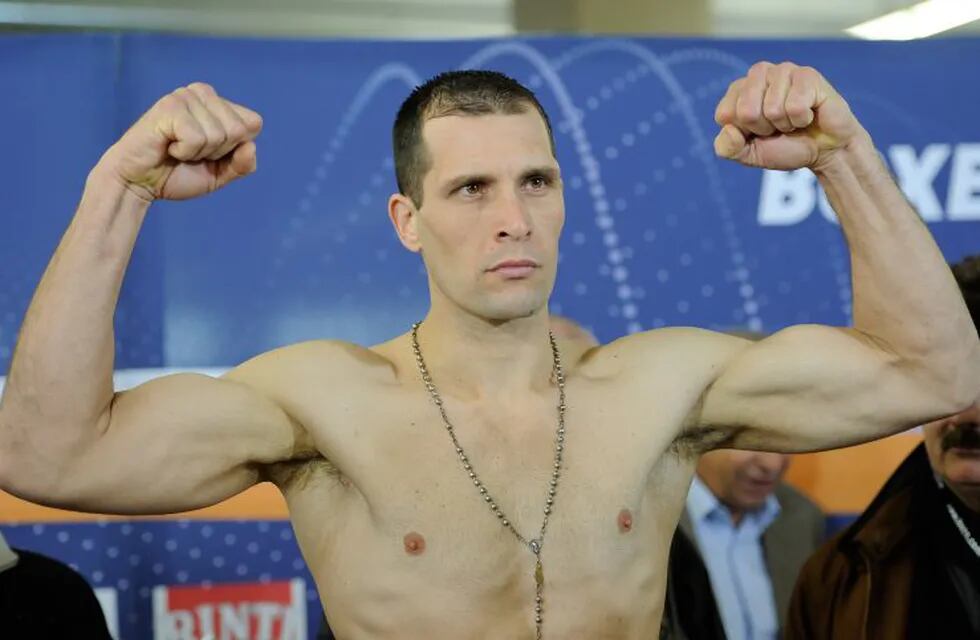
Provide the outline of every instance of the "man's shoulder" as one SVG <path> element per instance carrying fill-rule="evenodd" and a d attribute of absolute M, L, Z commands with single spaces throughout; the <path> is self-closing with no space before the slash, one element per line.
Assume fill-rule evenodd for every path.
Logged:
<path fill-rule="evenodd" d="M 241 377 L 292 382 L 314 379 L 320 381 L 349 382 L 364 378 L 382 377 L 392 372 L 394 364 L 385 354 L 384 345 L 366 347 L 345 341 L 321 339 L 301 342 L 280 347 L 258 355 L 240 365 L 233 370 Z"/>
<path fill-rule="evenodd" d="M 646 363 L 655 362 L 669 363 L 674 368 L 687 362 L 703 364 L 720 368 L 734 356 L 753 343 L 746 339 L 719 332 L 693 327 L 677 326 L 649 330 L 628 335 L 607 344 L 598 349 L 599 355 L 604 360 L 619 361 L 630 364 L 640 362 Z"/>
<path fill-rule="evenodd" d="M 814 517 L 825 518 L 824 514 L 818 505 L 803 493 L 791 485 L 785 482 L 780 482 L 776 487 L 774 492 L 783 513 L 798 513 Z"/>
<path fill-rule="evenodd" d="M 631 334 L 611 343 L 607 347 L 617 344 L 641 344 L 653 347 L 664 348 L 668 347 L 695 348 L 720 348 L 726 344 L 749 344 L 750 340 L 730 334 L 692 326 L 668 326 Z"/>

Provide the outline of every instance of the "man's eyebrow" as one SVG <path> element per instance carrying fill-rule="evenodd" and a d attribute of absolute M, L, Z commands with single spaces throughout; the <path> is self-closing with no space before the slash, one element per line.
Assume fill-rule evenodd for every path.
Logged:
<path fill-rule="evenodd" d="M 492 182 L 494 180 L 491 176 L 484 174 L 463 174 L 448 181 L 445 185 L 445 190 L 447 193 L 451 193 L 463 186 L 470 183 L 485 184 Z"/>
<path fill-rule="evenodd" d="M 492 184 L 496 179 L 492 176 L 488 174 L 473 173 L 459 175 L 447 181 L 444 187 L 446 193 L 452 193 L 461 187 L 467 184 Z M 552 181 L 556 181 L 560 175 L 558 169 L 550 165 L 541 165 L 525 169 L 521 174 L 522 181 L 535 176 L 542 176 Z"/>
<path fill-rule="evenodd" d="M 535 176 L 542 176 L 553 181 L 559 177 L 559 170 L 553 166 L 547 165 L 543 165 L 538 167 L 532 167 L 526 170 L 522 174 L 522 179 L 524 179 Z"/>

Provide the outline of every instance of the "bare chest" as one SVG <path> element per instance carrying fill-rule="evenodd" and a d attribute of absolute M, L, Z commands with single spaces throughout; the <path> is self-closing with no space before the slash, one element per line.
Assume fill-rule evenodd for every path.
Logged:
<path fill-rule="evenodd" d="M 396 595 L 408 588 L 419 595 L 414 604 L 440 602 L 473 617 L 496 611 L 494 619 L 530 620 L 535 593 L 535 557 L 527 543 L 538 539 L 552 614 L 561 610 L 571 628 L 590 629 L 594 616 L 607 620 L 656 617 L 648 607 L 660 599 L 667 551 L 693 469 L 668 453 L 674 426 L 669 421 L 682 418 L 683 410 L 665 408 L 661 419 L 628 402 L 601 402 L 592 389 L 569 387 L 561 465 L 555 469 L 558 426 L 557 397 L 489 406 L 445 403 L 455 442 L 438 411 L 424 396 L 396 398 L 397 411 L 384 407 L 350 412 L 362 416 L 349 438 L 326 442 L 348 489 L 340 491 L 319 480 L 310 483 L 290 499 L 297 534 L 327 600 L 333 593 L 334 601 L 406 603 Z M 583 601 L 591 602 L 594 609 L 583 617 Z"/>
<path fill-rule="evenodd" d="M 397 527 L 416 520 L 445 523 L 451 535 L 454 522 L 465 521 L 465 527 L 494 525 L 530 540 L 537 536 L 546 519 L 549 529 L 574 530 L 593 539 L 609 529 L 618 534 L 618 515 L 624 510 L 639 515 L 648 501 L 665 506 L 672 501 L 674 485 L 687 491 L 683 481 L 665 486 L 661 471 L 679 420 L 684 416 L 683 408 L 664 406 L 659 417 L 629 402 L 604 401 L 602 395 L 587 385 L 571 385 L 561 421 L 557 395 L 545 393 L 523 399 L 466 403 L 447 399 L 444 404 L 445 416 L 425 397 L 406 393 L 394 411 L 381 410 L 369 418 L 368 436 L 336 460 L 368 503 Z"/>

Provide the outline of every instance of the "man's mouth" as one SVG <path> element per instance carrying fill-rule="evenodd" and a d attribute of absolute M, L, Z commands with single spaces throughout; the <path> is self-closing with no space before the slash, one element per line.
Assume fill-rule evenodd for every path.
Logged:
<path fill-rule="evenodd" d="M 980 426 L 973 424 L 961 424 L 951 429 L 944 434 L 941 441 L 941 447 L 944 452 L 953 449 L 974 450 L 980 452 Z"/>
<path fill-rule="evenodd" d="M 526 277 L 539 267 L 538 263 L 532 260 L 526 259 L 513 259 L 501 261 L 492 266 L 488 271 L 494 273 L 500 274 L 506 278 L 519 278 Z"/>

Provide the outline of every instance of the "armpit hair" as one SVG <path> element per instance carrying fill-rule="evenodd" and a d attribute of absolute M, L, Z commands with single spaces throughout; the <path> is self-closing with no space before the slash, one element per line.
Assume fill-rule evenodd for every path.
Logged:
<path fill-rule="evenodd" d="M 745 430 L 745 427 L 733 427 L 702 426 L 685 428 L 671 443 L 669 450 L 680 457 L 696 457 L 710 450 L 720 448 L 731 448 L 740 433 Z"/>
<path fill-rule="evenodd" d="M 680 457 L 695 458 L 708 451 L 718 448 L 731 448 L 737 438 L 747 427 L 743 425 L 700 425 L 705 396 L 707 389 L 701 394 L 696 403 L 690 411 L 680 432 L 674 439 L 667 450 Z"/>
<path fill-rule="evenodd" d="M 320 478 L 339 483 L 342 476 L 341 472 L 323 455 L 316 453 L 309 457 L 274 463 L 264 468 L 263 479 L 272 482 L 284 492 L 288 490 L 301 490 L 307 488 L 315 479 Z"/>

